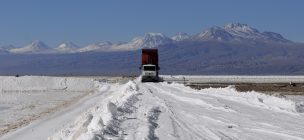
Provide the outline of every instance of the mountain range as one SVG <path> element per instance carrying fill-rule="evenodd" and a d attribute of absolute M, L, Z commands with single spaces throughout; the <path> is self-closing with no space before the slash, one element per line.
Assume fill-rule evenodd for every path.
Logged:
<path fill-rule="evenodd" d="M 80 47 L 71 42 L 66 42 L 61 44 L 57 47 L 51 47 L 40 41 L 35 41 L 23 47 L 17 48 L 13 46 L 4 46 L 0 48 L 0 75 L 13 75 L 17 74 L 22 75 L 130 75 L 139 74 L 141 48 L 158 48 L 160 60 L 160 74 L 181 74 L 200 75 L 204 74 L 221 75 L 304 75 L 304 44 L 291 41 L 285 38 L 280 34 L 272 32 L 262 32 L 246 24 L 233 23 L 220 27 L 215 26 L 193 35 L 185 33 L 179 32 L 172 37 L 168 37 L 160 33 L 147 33 L 141 37 L 136 37 L 128 42 L 100 42 Z"/>
<path fill-rule="evenodd" d="M 219 27 L 215 26 L 208 29 L 204 31 L 194 35 L 189 35 L 186 33 L 178 32 L 177 34 L 170 38 L 166 36 L 161 33 L 147 33 L 141 37 L 136 37 L 129 42 L 123 42 L 115 43 L 106 41 L 93 44 L 90 44 L 86 46 L 80 47 L 71 42 L 65 42 L 61 44 L 57 47 L 50 47 L 41 41 L 37 40 L 30 43 L 23 47 L 17 48 L 13 46 L 2 46 L 0 50 L 2 52 L 12 53 L 19 54 L 25 53 L 29 54 L 46 53 L 70 53 L 93 52 L 116 51 L 125 51 L 136 50 L 144 48 L 154 48 L 163 45 L 184 41 L 223 41 L 230 42 L 234 41 L 243 42 L 255 42 L 278 43 L 294 43 L 291 41 L 286 39 L 281 35 L 277 33 L 271 32 L 261 32 L 254 28 L 253 28 L 246 24 L 232 23 L 233 24 L 228 24 L 223 27 Z"/>

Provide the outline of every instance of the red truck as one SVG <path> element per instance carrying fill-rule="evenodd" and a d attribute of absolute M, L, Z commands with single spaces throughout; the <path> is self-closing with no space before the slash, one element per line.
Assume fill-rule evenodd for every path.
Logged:
<path fill-rule="evenodd" d="M 142 77 L 141 81 L 144 82 L 155 82 L 159 81 L 159 79 L 158 72 L 160 68 L 159 69 L 158 58 L 158 50 L 156 49 L 142 49 L 141 68 L 140 66 L 141 71 L 141 75 Z"/>

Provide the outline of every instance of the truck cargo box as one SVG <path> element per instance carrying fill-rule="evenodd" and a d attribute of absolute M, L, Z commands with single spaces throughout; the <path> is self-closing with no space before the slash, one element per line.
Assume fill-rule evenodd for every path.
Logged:
<path fill-rule="evenodd" d="M 142 49 L 142 63 L 141 65 L 151 64 L 156 65 L 157 68 L 158 66 L 158 50 L 156 49 Z"/>

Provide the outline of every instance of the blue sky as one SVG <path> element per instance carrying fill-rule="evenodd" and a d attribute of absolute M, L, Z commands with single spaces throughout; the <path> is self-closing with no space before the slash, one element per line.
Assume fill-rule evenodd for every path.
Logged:
<path fill-rule="evenodd" d="M 22 46 L 34 40 L 41 40 L 51 46 L 56 46 L 60 43 L 66 41 L 71 41 L 77 44 L 82 45 L 103 41 L 130 41 L 133 37 L 142 35 L 146 32 L 161 32 L 170 37 L 177 32 L 185 32 L 190 34 L 194 34 L 215 25 L 222 26 L 227 23 L 238 22 L 248 24 L 262 31 L 272 31 L 280 33 L 289 39 L 299 42 L 304 42 L 304 13 L 304 0 L 253 0 L 251 1 L 241 0 L 152 0 L 63 0 L 0 0 L 0 45 L 5 45 L 12 44 L 18 46 Z"/>

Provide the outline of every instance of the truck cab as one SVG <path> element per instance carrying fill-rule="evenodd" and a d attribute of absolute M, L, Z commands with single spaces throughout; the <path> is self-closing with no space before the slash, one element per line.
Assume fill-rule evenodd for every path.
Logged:
<path fill-rule="evenodd" d="M 158 81 L 158 69 L 160 69 L 155 66 L 157 65 L 149 64 L 145 64 L 147 65 L 142 65 L 141 69 L 142 81 L 142 82 L 149 81 Z"/>

